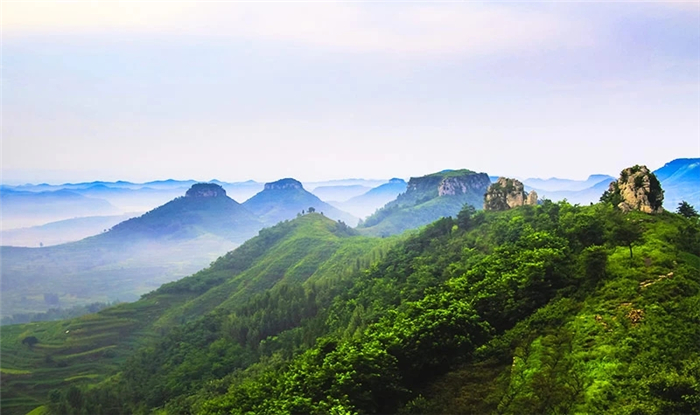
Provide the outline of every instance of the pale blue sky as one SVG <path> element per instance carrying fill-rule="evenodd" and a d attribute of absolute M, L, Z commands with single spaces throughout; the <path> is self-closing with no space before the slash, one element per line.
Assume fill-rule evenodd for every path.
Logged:
<path fill-rule="evenodd" d="M 590 173 L 616 174 L 625 166 L 640 163 L 655 169 L 677 157 L 700 157 L 700 2 L 600 3 L 342 3 L 126 2 L 60 3 L 3 2 L 2 84 L 3 102 L 2 149 L 4 183 L 98 180 L 209 179 L 266 181 L 284 177 L 312 180 L 352 177 L 383 178 L 416 176 L 448 168 L 464 168 L 509 176 L 585 178 Z"/>

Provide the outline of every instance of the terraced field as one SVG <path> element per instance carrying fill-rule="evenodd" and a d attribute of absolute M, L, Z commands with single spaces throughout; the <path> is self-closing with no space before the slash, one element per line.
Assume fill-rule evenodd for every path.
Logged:
<path fill-rule="evenodd" d="M 69 385 L 93 384 L 111 376 L 132 349 L 158 336 L 148 328 L 166 309 L 185 301 L 188 297 L 164 294 L 145 301 L 115 306 L 98 313 L 60 322 L 43 322 L 1 327 L 2 342 L 1 347 L 0 392 L 2 396 L 2 405 L 0 409 L 3 414 L 25 414 L 42 403 L 52 389 Z M 39 342 L 31 346 L 23 340 L 34 336 Z"/>

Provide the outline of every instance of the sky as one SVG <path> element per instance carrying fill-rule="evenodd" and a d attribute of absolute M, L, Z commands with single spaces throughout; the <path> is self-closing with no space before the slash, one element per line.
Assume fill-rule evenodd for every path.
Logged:
<path fill-rule="evenodd" d="M 627 166 L 642 163 L 655 170 L 674 158 L 700 157 L 700 2 L 339 2 L 265 2 L 107 1 L 2 1 L 2 182 L 7 184 L 104 180 L 209 179 L 270 181 L 289 176 L 305 181 L 347 178 L 408 178 L 447 169 L 465 168 L 504 176 L 583 179 L 594 173 L 616 175 Z"/>

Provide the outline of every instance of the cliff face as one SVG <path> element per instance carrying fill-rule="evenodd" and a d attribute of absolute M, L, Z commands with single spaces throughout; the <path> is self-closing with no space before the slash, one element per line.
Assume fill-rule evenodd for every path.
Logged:
<path fill-rule="evenodd" d="M 458 171 L 448 171 L 410 179 L 407 186 L 405 196 L 410 199 L 412 195 L 419 195 L 421 199 L 446 196 L 465 195 L 483 195 L 490 183 L 488 175 L 484 173 L 477 173 L 467 170 L 460 170 Z"/>
<path fill-rule="evenodd" d="M 420 177 L 411 178 L 407 185 L 405 192 L 365 219 L 361 226 L 367 234 L 378 235 L 386 235 L 397 234 L 409 229 L 416 228 L 432 222 L 442 217 L 450 216 L 455 217 L 466 204 L 479 208 L 483 202 L 483 197 L 490 183 L 489 175 L 464 169 L 455 171 L 448 170 Z"/>
<path fill-rule="evenodd" d="M 438 196 L 454 195 L 483 192 L 491 183 L 486 174 L 477 174 L 463 177 L 449 177 L 442 180 L 438 187 Z"/>
<path fill-rule="evenodd" d="M 650 172 L 646 166 L 637 166 L 627 168 L 622 171 L 618 180 L 611 183 L 608 190 L 601 196 L 601 201 L 605 201 L 610 202 L 625 212 L 633 210 L 638 210 L 647 213 L 659 213 L 663 211 L 663 205 L 664 193 L 659 182 L 654 173 Z"/>
<path fill-rule="evenodd" d="M 536 205 L 538 196 L 534 190 L 529 193 L 524 191 L 524 186 L 519 180 L 501 177 L 496 182 L 490 185 L 484 196 L 484 210 L 505 210 L 524 205 Z"/>
<path fill-rule="evenodd" d="M 276 190 L 297 189 L 303 189 L 302 184 L 298 181 L 294 179 L 290 178 L 285 178 L 287 179 L 283 179 L 273 182 L 264 184 L 264 190 Z"/>
<path fill-rule="evenodd" d="M 226 197 L 226 191 L 220 186 L 216 184 L 210 183 L 197 183 L 187 190 L 185 197 L 205 198 L 210 197 Z"/>

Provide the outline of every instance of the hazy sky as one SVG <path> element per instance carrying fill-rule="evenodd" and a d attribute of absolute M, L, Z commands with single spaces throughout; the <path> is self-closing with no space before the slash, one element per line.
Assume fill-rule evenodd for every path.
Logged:
<path fill-rule="evenodd" d="M 654 169 L 677 157 L 700 157 L 700 4 L 696 2 L 442 3 L 400 2 L 330 3 L 142 2 L 11 2 L 2 0 L 2 167 L 4 183 L 100 180 L 207 179 L 267 181 L 290 176 L 304 181 L 350 177 L 381 178 L 416 176 L 449 168 L 464 168 L 509 176 L 585 178 L 590 173 L 615 174 L 631 164 L 645 164 Z"/>

